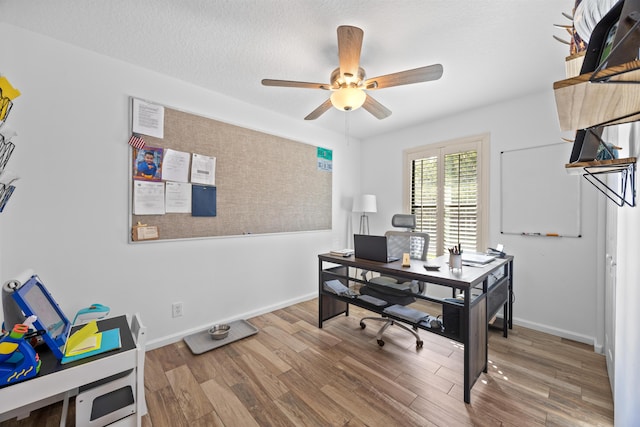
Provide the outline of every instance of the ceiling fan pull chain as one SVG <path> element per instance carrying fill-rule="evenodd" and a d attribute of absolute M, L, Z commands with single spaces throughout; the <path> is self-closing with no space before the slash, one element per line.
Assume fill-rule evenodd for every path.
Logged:
<path fill-rule="evenodd" d="M 349 145 L 349 118 L 350 114 L 344 114 L 345 120 L 345 141 L 347 148 Z"/>

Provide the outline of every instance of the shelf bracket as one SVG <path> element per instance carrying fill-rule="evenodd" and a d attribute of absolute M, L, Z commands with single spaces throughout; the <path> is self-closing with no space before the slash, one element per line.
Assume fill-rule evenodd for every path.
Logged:
<path fill-rule="evenodd" d="M 608 168 L 604 169 L 597 167 L 584 167 L 584 172 L 583 177 L 618 206 L 622 207 L 626 204 L 631 207 L 636 207 L 635 170 L 635 162 L 616 168 Z M 620 189 L 619 193 L 604 182 L 599 175 L 607 175 L 612 173 L 620 173 L 621 176 Z M 628 190 L 630 194 L 628 195 Z"/>

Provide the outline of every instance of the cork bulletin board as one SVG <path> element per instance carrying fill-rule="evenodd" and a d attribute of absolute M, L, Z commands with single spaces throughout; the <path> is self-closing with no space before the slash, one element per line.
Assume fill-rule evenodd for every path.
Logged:
<path fill-rule="evenodd" d="M 158 227 L 159 240 L 307 231 L 332 229 L 332 167 L 331 150 L 271 135 L 169 108 L 164 106 L 164 133 L 162 139 L 142 134 L 146 146 L 216 157 L 215 169 L 216 207 L 215 216 L 194 216 L 190 213 L 166 213 L 162 215 L 134 215 L 133 200 L 130 200 L 130 226 L 140 223 Z M 130 167 L 133 173 L 133 162 L 129 161 Z M 131 187 L 137 181 L 131 178 Z"/>

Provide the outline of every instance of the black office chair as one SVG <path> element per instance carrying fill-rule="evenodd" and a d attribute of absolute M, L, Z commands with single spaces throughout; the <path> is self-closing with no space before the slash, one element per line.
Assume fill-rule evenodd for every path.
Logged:
<path fill-rule="evenodd" d="M 399 231 L 391 230 L 384 233 L 387 238 L 388 255 L 402 259 L 403 253 L 409 253 L 412 260 L 426 261 L 427 257 L 429 241 L 429 235 L 426 233 L 409 231 L 415 228 L 415 215 L 397 214 L 392 217 L 392 226 L 406 228 L 406 231 Z M 366 282 L 360 289 L 360 294 L 369 295 L 385 301 L 391 306 L 405 306 L 417 301 L 412 294 L 424 292 L 425 283 L 417 281 L 408 281 L 402 278 L 387 276 L 380 276 L 369 279 L 367 277 L 368 272 L 363 270 L 362 275 Z M 385 345 L 382 336 L 387 328 L 394 324 L 413 334 L 416 339 L 416 344 L 419 349 L 424 344 L 419 335 L 417 327 L 410 328 L 403 324 L 384 315 L 380 317 L 366 317 L 361 319 L 360 324 L 362 329 L 366 328 L 365 320 L 371 320 L 385 323 L 377 333 L 377 341 L 380 346 Z"/>

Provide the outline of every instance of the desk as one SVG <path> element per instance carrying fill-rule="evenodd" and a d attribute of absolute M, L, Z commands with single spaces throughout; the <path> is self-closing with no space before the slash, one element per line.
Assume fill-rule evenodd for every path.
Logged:
<path fill-rule="evenodd" d="M 419 293 L 411 294 L 416 298 L 459 308 L 460 331 L 453 334 L 412 323 L 385 313 L 386 316 L 418 328 L 442 335 L 464 344 L 464 401 L 470 404 L 470 391 L 481 372 L 487 372 L 488 321 L 502 307 L 504 315 L 503 334 L 507 338 L 507 330 L 512 327 L 513 257 L 499 258 L 482 267 L 463 266 L 462 271 L 451 271 L 447 264 L 448 256 L 442 256 L 428 263 L 440 265 L 439 271 L 427 271 L 424 267 L 425 261 L 411 260 L 411 267 L 402 267 L 401 261 L 384 263 L 350 257 L 334 256 L 330 254 L 320 254 L 319 262 L 319 329 L 325 321 L 342 314 L 349 315 L 349 305 L 353 304 L 382 315 L 384 307 L 377 307 L 355 298 L 342 297 L 324 290 L 323 283 L 328 280 L 337 279 L 349 287 L 366 282 L 356 276 L 355 269 L 361 269 L 379 273 L 384 275 L 397 277 L 445 286 L 464 293 L 464 305 L 454 304 Z"/>
<path fill-rule="evenodd" d="M 27 414 L 32 410 L 61 400 L 71 392 L 76 391 L 83 386 L 137 368 L 139 363 L 139 353 L 140 339 L 136 344 L 125 315 L 98 321 L 98 330 L 103 331 L 115 328 L 120 328 L 121 349 L 111 351 L 63 365 L 56 358 L 50 350 L 44 345 L 36 348 L 42 362 L 38 375 L 30 379 L 0 388 L 0 416 L 10 412 L 13 416 Z M 138 388 L 138 397 L 143 396 L 143 389 Z M 64 414 L 60 425 L 64 425 L 66 414 Z M 26 408 L 22 413 L 19 408 Z"/>

